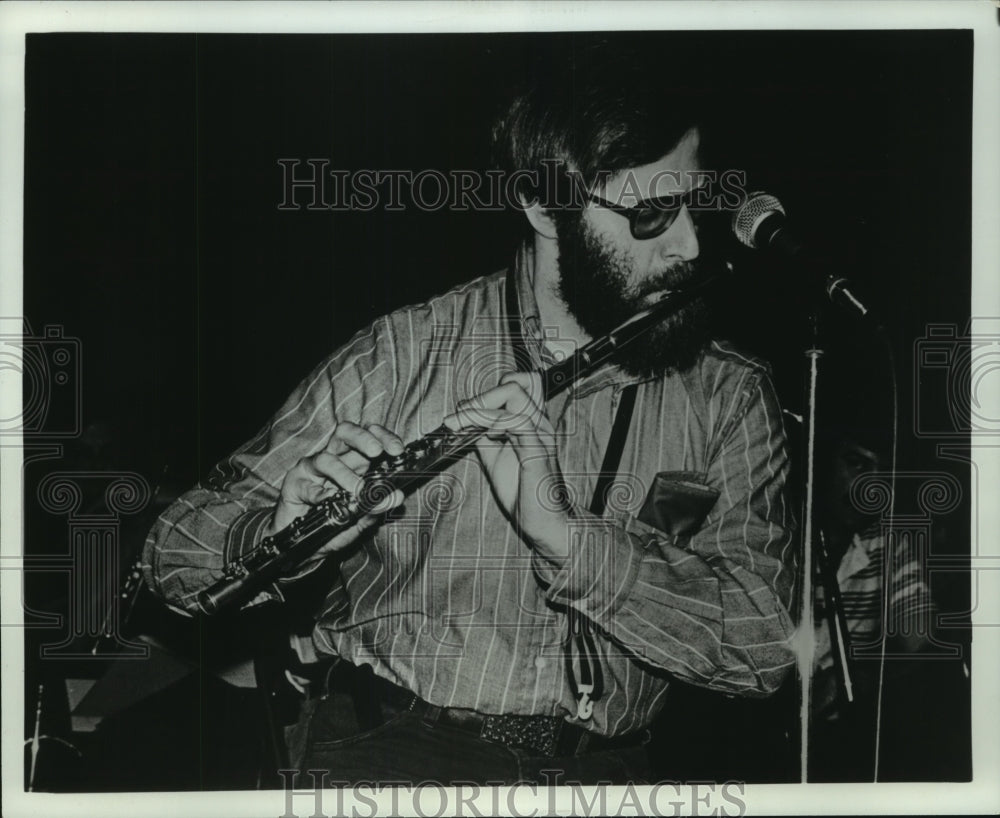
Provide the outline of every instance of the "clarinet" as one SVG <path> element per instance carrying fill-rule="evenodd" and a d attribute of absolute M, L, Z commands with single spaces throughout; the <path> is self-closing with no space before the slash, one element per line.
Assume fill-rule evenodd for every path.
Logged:
<path fill-rule="evenodd" d="M 280 578 L 292 572 L 326 543 L 361 520 L 396 490 L 406 492 L 462 456 L 486 430 L 478 428 L 454 431 L 443 425 L 404 447 L 404 451 L 398 456 L 384 455 L 375 461 L 363 477 L 357 494 L 341 489 L 314 505 L 310 510 L 227 566 L 220 579 L 197 595 L 197 604 L 203 613 L 212 615 L 247 600 Z M 586 344 L 562 361 L 541 372 L 543 398 L 547 400 L 598 368 L 623 347 L 722 280 L 729 269 L 686 289 L 662 291 L 652 304 L 604 336 Z"/>

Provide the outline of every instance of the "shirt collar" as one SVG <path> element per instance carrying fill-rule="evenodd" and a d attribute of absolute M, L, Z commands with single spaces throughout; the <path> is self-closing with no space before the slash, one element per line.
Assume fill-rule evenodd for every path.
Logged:
<path fill-rule="evenodd" d="M 550 366 L 557 361 L 544 342 L 545 334 L 555 330 L 543 328 L 534 289 L 535 271 L 535 254 L 530 242 L 526 241 L 520 245 L 515 259 L 514 278 L 516 284 L 518 305 L 525 344 L 534 361 L 542 368 Z M 616 391 L 628 385 L 654 379 L 629 375 L 615 365 L 605 364 L 593 373 L 577 382 L 570 390 L 579 397 L 613 386 Z"/>
<path fill-rule="evenodd" d="M 524 342 L 535 363 L 545 367 L 556 361 L 543 342 L 543 335 L 539 310 L 534 292 L 534 250 L 527 242 L 523 242 L 516 254 L 514 265 L 514 279 L 516 286 L 517 305 L 519 312 Z"/>

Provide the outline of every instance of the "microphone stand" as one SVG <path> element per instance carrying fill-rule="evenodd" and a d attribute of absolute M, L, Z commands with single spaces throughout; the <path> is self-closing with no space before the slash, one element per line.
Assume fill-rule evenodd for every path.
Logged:
<path fill-rule="evenodd" d="M 851 643 L 838 582 L 836 576 L 838 566 L 831 562 L 823 533 L 820 531 L 816 553 L 818 571 L 821 577 L 824 591 L 824 605 L 831 642 L 831 647 L 838 683 L 838 689 L 844 700 L 849 704 L 854 701 L 853 686 L 853 665 L 850 655 Z"/>
<path fill-rule="evenodd" d="M 800 781 L 805 784 L 808 780 L 809 736 L 811 723 L 812 687 L 816 647 L 814 617 L 814 559 L 819 568 L 824 589 L 824 601 L 829 617 L 831 647 L 837 672 L 838 685 L 847 702 L 853 702 L 853 685 L 848 653 L 849 642 L 836 574 L 836 567 L 830 564 L 821 532 L 819 538 L 819 547 L 814 549 L 814 534 L 820 532 L 815 520 L 816 426 L 820 359 L 824 353 L 820 343 L 818 312 L 814 310 L 811 316 L 812 339 L 804 352 L 807 363 L 805 429 L 805 469 L 803 475 L 803 530 L 800 596 L 801 610 L 797 656 L 800 687 Z"/>

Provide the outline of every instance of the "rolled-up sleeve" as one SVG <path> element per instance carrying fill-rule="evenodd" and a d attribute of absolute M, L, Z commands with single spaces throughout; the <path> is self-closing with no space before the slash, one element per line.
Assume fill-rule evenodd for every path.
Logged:
<path fill-rule="evenodd" d="M 302 458 L 318 452 L 327 444 L 340 415 L 362 423 L 382 423 L 386 402 L 394 386 L 395 360 L 387 321 L 383 327 L 375 325 L 357 334 L 348 344 L 324 361 L 299 385 L 276 414 L 255 438 L 213 468 L 208 477 L 173 503 L 160 515 L 146 539 L 143 555 L 144 578 L 148 585 L 168 603 L 187 612 L 198 612 L 197 595 L 223 576 L 224 568 L 259 544 L 272 516 L 285 475 Z"/>
<path fill-rule="evenodd" d="M 789 468 L 786 441 L 780 410 L 769 378 L 761 371 L 747 378 L 720 433 L 714 455 L 708 462 L 706 484 L 720 495 L 699 529 L 688 537 L 673 537 L 634 519 L 626 525 L 579 513 L 570 527 L 570 557 L 552 577 L 547 592 L 551 602 L 574 607 L 638 659 L 693 684 L 746 696 L 768 695 L 778 687 L 794 663 L 790 642 L 793 626 L 788 612 L 794 585 L 793 517 L 784 494 Z"/>

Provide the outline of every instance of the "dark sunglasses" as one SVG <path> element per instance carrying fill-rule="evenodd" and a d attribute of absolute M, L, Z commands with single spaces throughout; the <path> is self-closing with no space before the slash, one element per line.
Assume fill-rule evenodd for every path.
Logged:
<path fill-rule="evenodd" d="M 588 198 L 599 205 L 628 218 L 632 237 L 641 240 L 653 238 L 663 233 L 670 228 L 683 206 L 687 206 L 696 222 L 698 210 L 692 208 L 700 187 L 681 193 L 641 200 L 637 206 L 628 207 L 613 203 L 592 193 L 588 193 Z"/>

